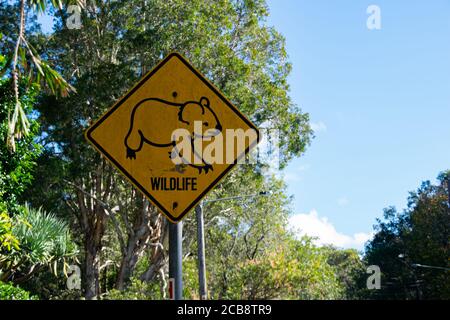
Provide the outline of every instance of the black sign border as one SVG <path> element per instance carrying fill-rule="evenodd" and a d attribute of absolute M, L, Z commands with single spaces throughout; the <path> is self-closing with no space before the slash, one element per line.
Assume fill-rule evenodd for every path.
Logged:
<path fill-rule="evenodd" d="M 176 223 L 180 222 L 188 212 L 202 200 L 225 176 L 237 163 L 242 157 L 248 154 L 251 149 L 259 143 L 260 139 L 260 133 L 258 128 L 248 119 L 211 83 L 185 59 L 182 55 L 177 52 L 172 52 L 153 69 L 149 72 L 129 91 L 91 126 L 85 132 L 86 139 L 102 154 L 140 191 L 156 206 L 160 209 L 171 222 Z M 251 128 L 257 132 L 257 140 L 247 147 L 244 152 L 237 157 L 234 163 L 229 165 L 195 200 L 176 218 L 160 203 L 137 181 L 103 148 L 95 140 L 92 136 L 93 131 L 116 110 L 138 89 L 151 77 L 170 60 L 175 57 L 178 58 L 186 66 L 207 86 L 236 114 Z"/>

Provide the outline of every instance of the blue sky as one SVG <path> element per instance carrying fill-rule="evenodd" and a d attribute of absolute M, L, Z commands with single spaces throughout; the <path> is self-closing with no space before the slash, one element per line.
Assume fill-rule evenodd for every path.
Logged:
<path fill-rule="evenodd" d="M 450 2 L 446 0 L 421 1 L 305 0 L 269 0 L 270 14 L 269 23 L 285 36 L 290 60 L 294 65 L 290 80 L 292 97 L 295 103 L 310 115 L 317 134 L 306 154 L 290 164 L 285 174 L 290 194 L 294 195 L 293 210 L 298 216 L 291 219 L 292 224 L 311 234 L 324 238 L 322 242 L 333 242 L 338 246 L 362 248 L 362 238 L 370 233 L 377 217 L 381 217 L 383 208 L 393 205 L 399 208 L 405 207 L 408 191 L 415 190 L 423 180 L 434 180 L 439 172 L 450 167 Z M 378 5 L 381 10 L 381 30 L 369 30 L 365 24 L 369 16 L 366 11 L 370 4 Z"/>
<path fill-rule="evenodd" d="M 304 156 L 291 162 L 285 173 L 289 193 L 294 195 L 292 225 L 306 233 L 320 238 L 320 243 L 333 243 L 338 246 L 362 249 L 363 242 L 368 238 L 377 217 L 381 217 L 383 208 L 392 205 L 404 208 L 409 190 L 415 190 L 423 180 L 434 179 L 440 171 L 450 168 L 450 4 L 447 0 L 420 1 L 392 0 L 381 1 L 347 0 L 269 0 L 270 14 L 268 22 L 286 37 L 287 50 L 294 69 L 290 78 L 292 98 L 304 111 L 310 113 L 316 137 Z M 381 8 L 381 30 L 367 30 L 366 23 L 368 18 L 367 7 L 374 4 Z M 50 31 L 50 20 L 43 17 L 44 31 Z"/>

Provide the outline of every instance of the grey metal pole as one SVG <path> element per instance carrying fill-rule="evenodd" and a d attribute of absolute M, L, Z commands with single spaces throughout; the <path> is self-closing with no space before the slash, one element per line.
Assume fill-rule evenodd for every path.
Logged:
<path fill-rule="evenodd" d="M 182 222 L 176 223 L 178 224 L 169 223 L 169 278 L 174 279 L 173 286 L 173 296 L 174 300 L 182 300 L 183 298 L 182 291 L 183 293 L 182 270 Z"/>
<path fill-rule="evenodd" d="M 203 208 L 203 204 L 201 203 L 195 207 L 197 223 L 197 234 L 198 256 L 198 265 L 199 287 L 199 294 L 201 300 L 207 300 L 206 272 L 205 253 L 205 246 L 204 229 Z"/>

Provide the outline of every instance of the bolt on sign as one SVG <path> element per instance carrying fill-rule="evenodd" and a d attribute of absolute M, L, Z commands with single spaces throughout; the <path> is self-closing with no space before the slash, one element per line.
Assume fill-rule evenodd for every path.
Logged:
<path fill-rule="evenodd" d="M 171 53 L 142 79 L 91 126 L 86 131 L 86 139 L 147 197 L 156 206 L 173 222 L 178 222 L 238 163 L 245 160 L 246 156 L 259 140 L 259 132 L 255 125 L 250 121 L 212 84 L 183 57 L 177 53 Z"/>

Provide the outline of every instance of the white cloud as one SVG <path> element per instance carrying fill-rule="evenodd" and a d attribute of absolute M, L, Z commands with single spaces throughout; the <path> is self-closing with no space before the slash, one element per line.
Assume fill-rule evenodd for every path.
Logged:
<path fill-rule="evenodd" d="M 320 122 L 314 122 L 310 123 L 311 129 L 316 133 L 322 132 L 326 132 L 327 131 L 327 127 L 325 123 L 322 121 L 318 121 Z"/>
<path fill-rule="evenodd" d="M 314 241 L 318 245 L 322 245 L 331 244 L 337 247 L 344 248 L 354 248 L 358 250 L 363 250 L 365 242 L 371 239 L 374 233 L 357 233 L 351 236 L 338 232 L 331 222 L 330 223 L 326 217 L 320 217 L 316 210 L 312 210 L 309 214 L 297 214 L 290 217 L 289 220 L 290 228 L 299 236 L 306 235 L 318 238 Z"/>

